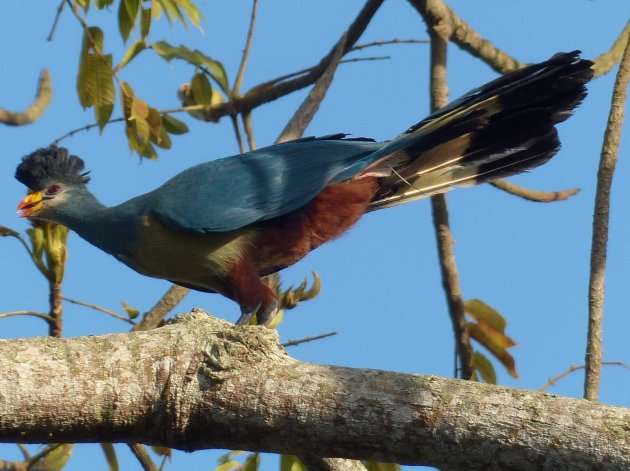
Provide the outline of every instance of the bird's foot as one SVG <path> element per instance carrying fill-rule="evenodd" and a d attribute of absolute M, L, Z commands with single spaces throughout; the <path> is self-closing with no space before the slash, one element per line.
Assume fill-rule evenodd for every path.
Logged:
<path fill-rule="evenodd" d="M 273 320 L 278 310 L 278 302 L 274 300 L 266 304 L 260 303 L 253 308 L 248 308 L 244 306 L 241 306 L 241 315 L 235 325 L 248 325 L 255 314 L 258 325 L 267 325 Z"/>

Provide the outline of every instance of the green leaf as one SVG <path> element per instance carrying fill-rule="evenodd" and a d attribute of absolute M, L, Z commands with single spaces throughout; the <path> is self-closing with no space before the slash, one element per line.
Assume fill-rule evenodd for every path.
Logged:
<path fill-rule="evenodd" d="M 148 34 L 150 30 L 152 17 L 152 12 L 151 8 L 143 8 L 141 11 L 141 26 L 140 30 L 141 38 L 145 38 Z"/>
<path fill-rule="evenodd" d="M 138 13 L 140 6 L 140 0 L 121 0 L 119 5 L 118 16 L 118 22 L 119 28 L 123 42 L 126 42 L 130 34 L 134 27 L 138 17 Z"/>
<path fill-rule="evenodd" d="M 203 17 L 200 11 L 192 1 L 188 0 L 175 0 L 177 4 L 181 7 L 187 15 L 189 19 L 199 30 L 203 31 L 200 24 L 200 21 Z"/>
<path fill-rule="evenodd" d="M 162 115 L 162 124 L 165 129 L 171 134 L 178 135 L 186 133 L 190 130 L 185 123 L 170 115 Z"/>
<path fill-rule="evenodd" d="M 123 308 L 127 314 L 130 319 L 136 319 L 140 313 L 139 310 L 130 306 L 123 301 L 121 301 L 121 304 Z"/>
<path fill-rule="evenodd" d="M 107 7 L 111 5 L 111 3 L 112 5 L 114 0 L 96 0 L 96 5 L 98 9 L 102 9 Z M 88 1 L 87 3 L 89 3 L 89 0 Z"/>
<path fill-rule="evenodd" d="M 503 332 L 507 324 L 506 320 L 500 313 L 484 302 L 479 299 L 472 299 L 465 302 L 464 305 L 465 311 L 478 322 L 487 324 L 499 332 Z"/>
<path fill-rule="evenodd" d="M 192 96 L 195 103 L 202 106 L 208 111 L 212 106 L 212 97 L 213 93 L 211 83 L 205 75 L 206 74 L 198 73 L 193 76 L 191 83 Z"/>
<path fill-rule="evenodd" d="M 98 33 L 88 34 L 89 28 L 84 31 L 82 43 L 82 47 L 80 55 L 79 68 L 77 76 L 77 91 L 80 103 L 84 109 L 94 104 L 94 97 L 88 88 L 88 78 L 95 72 L 91 69 L 95 67 L 95 63 L 90 58 L 93 54 L 94 49 L 92 41 L 93 36 L 98 36 Z M 102 45 L 102 31 L 101 33 L 101 47 Z"/>
<path fill-rule="evenodd" d="M 184 17 L 181 12 L 177 4 L 174 0 L 157 0 L 160 4 L 170 24 L 175 21 L 180 20 L 185 27 L 188 27 Z"/>
<path fill-rule="evenodd" d="M 145 41 L 142 39 L 138 39 L 128 48 L 120 62 L 114 69 L 114 73 L 116 73 L 124 67 L 134 58 L 147 47 Z"/>
<path fill-rule="evenodd" d="M 486 356 L 476 350 L 473 354 L 472 362 L 474 369 L 478 372 L 486 383 L 492 384 L 496 384 L 496 373 L 492 363 L 488 360 Z"/>
<path fill-rule="evenodd" d="M 225 463 L 228 461 L 232 460 L 234 457 L 239 455 L 245 453 L 244 451 L 240 450 L 231 450 L 229 452 L 219 456 L 218 461 L 220 463 Z"/>
<path fill-rule="evenodd" d="M 228 471 L 236 469 L 240 467 L 240 463 L 238 461 L 234 460 L 229 460 L 225 462 L 224 462 L 215 468 L 215 471 Z"/>
<path fill-rule="evenodd" d="M 219 86 L 226 95 L 229 95 L 229 83 L 226 71 L 221 63 L 212 59 L 198 50 L 191 50 L 184 46 L 175 47 L 164 41 L 160 41 L 155 43 L 151 46 L 157 54 L 169 62 L 174 58 L 184 60 L 198 67 L 204 68 L 212 78 Z"/>
<path fill-rule="evenodd" d="M 117 458 L 114 447 L 112 443 L 100 443 L 101 447 L 105 455 L 108 466 L 110 471 L 118 471 L 119 467 Z"/>
<path fill-rule="evenodd" d="M 239 471 L 257 471 L 259 467 L 260 463 L 260 453 L 251 453 L 246 459 L 242 466 L 241 466 Z"/>
<path fill-rule="evenodd" d="M 306 467 L 296 456 L 292 455 L 286 455 L 282 454 L 280 461 L 280 471 L 307 471 Z"/>
<path fill-rule="evenodd" d="M 113 111 L 115 99 L 115 90 L 113 81 L 112 60 L 112 54 L 103 56 L 93 56 L 98 64 L 93 68 L 94 72 L 93 81 L 94 79 L 94 104 L 96 120 L 101 131 L 109 120 Z M 88 87 L 92 87 L 91 82 L 91 76 L 88 76 Z"/>

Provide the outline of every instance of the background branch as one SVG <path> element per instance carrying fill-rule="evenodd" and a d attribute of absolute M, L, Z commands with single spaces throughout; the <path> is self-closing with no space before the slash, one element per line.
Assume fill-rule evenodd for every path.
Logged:
<path fill-rule="evenodd" d="M 453 240 L 450 228 L 446 196 L 442 194 L 431 196 L 431 205 L 443 287 L 445 291 L 448 308 L 454 332 L 456 351 L 456 365 L 458 357 L 460 368 L 460 378 L 469 379 L 473 376 L 473 351 L 466 325 L 464 305 L 453 246 Z M 431 107 L 432 111 L 446 106 L 448 99 L 448 88 L 446 78 L 446 63 L 448 39 L 450 32 L 450 26 L 444 22 L 433 23 L 433 17 L 425 17 L 431 41 Z"/>
<path fill-rule="evenodd" d="M 12 126 L 20 126 L 32 123 L 40 117 L 48 106 L 52 98 L 52 86 L 49 72 L 44 68 L 40 74 L 36 95 L 35 99 L 29 107 L 23 112 L 13 112 L 0 108 L 0 122 Z"/>
<path fill-rule="evenodd" d="M 579 193 L 580 189 L 568 189 L 557 191 L 541 191 L 528 189 L 502 179 L 498 179 L 488 183 L 496 188 L 511 194 L 533 202 L 552 202 L 565 200 Z"/>
<path fill-rule="evenodd" d="M 625 50 L 616 79 L 614 87 L 610 112 L 603 143 L 598 173 L 593 222 L 593 229 L 590 264 L 590 274 L 588 296 L 588 303 L 589 315 L 588 324 L 584 397 L 590 400 L 597 400 L 601 374 L 603 315 L 605 280 L 610 203 L 610 196 L 612 181 L 617 160 L 618 149 L 624 115 L 624 108 L 626 100 L 627 87 L 630 76 L 630 41 L 627 35 Z"/>

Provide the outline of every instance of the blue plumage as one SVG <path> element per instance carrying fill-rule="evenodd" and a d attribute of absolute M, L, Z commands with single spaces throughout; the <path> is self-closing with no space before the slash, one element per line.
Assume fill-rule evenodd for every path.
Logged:
<path fill-rule="evenodd" d="M 259 221 L 265 221 L 291 212 L 305 205 L 316 197 L 325 187 L 353 177 L 365 169 L 373 160 L 372 154 L 384 144 L 365 140 L 343 139 L 343 134 L 318 138 L 305 138 L 260 149 L 243 156 L 232 156 L 194 166 L 177 175 L 144 198 L 144 209 L 172 228 L 198 232 L 222 232 L 234 230 Z"/>

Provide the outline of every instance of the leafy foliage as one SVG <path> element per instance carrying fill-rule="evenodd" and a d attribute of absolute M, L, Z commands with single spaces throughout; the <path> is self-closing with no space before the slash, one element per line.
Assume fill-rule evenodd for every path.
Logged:
<path fill-rule="evenodd" d="M 509 374 L 515 378 L 519 377 L 515 367 L 515 361 L 507 349 L 516 345 L 514 341 L 504 333 L 507 323 L 506 319 L 497 311 L 479 299 L 472 299 L 465 302 L 464 308 L 466 312 L 475 322 L 467 322 L 467 329 L 470 337 L 482 345 L 505 367 Z M 484 381 L 496 384 L 496 374 L 489 360 L 481 353 L 475 351 L 473 359 L 474 367 Z"/>

